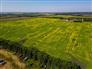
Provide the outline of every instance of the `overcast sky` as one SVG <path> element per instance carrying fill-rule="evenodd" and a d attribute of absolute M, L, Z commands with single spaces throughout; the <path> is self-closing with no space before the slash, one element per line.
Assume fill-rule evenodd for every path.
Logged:
<path fill-rule="evenodd" d="M 92 0 L 0 0 L 0 12 L 92 12 Z"/>

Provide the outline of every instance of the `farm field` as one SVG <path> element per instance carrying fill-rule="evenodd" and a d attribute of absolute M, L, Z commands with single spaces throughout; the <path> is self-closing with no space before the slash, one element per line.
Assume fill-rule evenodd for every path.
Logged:
<path fill-rule="evenodd" d="M 58 58 L 62 60 L 71 61 L 75 62 L 82 66 L 83 68 L 88 69 L 92 69 L 92 23 L 90 22 L 67 22 L 60 19 L 50 18 L 30 18 L 26 19 L 13 21 L 1 21 L 0 24 L 0 38 L 1 38 L 16 42 L 21 43 L 23 46 L 24 47 L 28 48 L 33 47 L 37 48 L 38 50 L 48 54 L 53 57 Z"/>

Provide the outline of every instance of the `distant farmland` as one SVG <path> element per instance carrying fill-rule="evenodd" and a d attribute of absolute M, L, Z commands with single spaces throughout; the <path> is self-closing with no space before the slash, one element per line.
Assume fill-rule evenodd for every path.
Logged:
<path fill-rule="evenodd" d="M 33 47 L 34 48 L 36 48 L 39 52 L 40 50 L 43 54 L 47 54 L 52 57 L 50 58 L 55 58 L 61 60 L 67 61 L 71 62 L 70 61 L 79 65 L 83 67 L 81 68 L 92 69 L 92 23 L 90 22 L 68 22 L 61 19 L 49 18 L 30 18 L 26 19 L 13 21 L 1 21 L 0 24 L 0 39 L 2 42 L 2 39 L 8 40 L 12 42 L 16 42 L 20 44 L 25 48 L 29 49 Z M 75 67 L 71 69 L 79 69 Z M 49 67 L 48 69 L 52 69 L 54 68 Z M 56 65 L 56 67 L 55 69 L 59 69 Z M 63 63 L 66 65 L 67 65 L 67 63 Z M 54 66 L 54 62 L 52 62 L 53 64 Z M 67 69 L 68 68 L 64 68 L 63 69 Z M 62 69 L 62 66 L 61 65 L 61 69 Z M 58 64 L 58 61 L 57 62 Z"/>

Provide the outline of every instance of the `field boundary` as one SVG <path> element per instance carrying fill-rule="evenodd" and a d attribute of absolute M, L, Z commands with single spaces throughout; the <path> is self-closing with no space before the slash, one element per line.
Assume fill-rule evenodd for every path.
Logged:
<path fill-rule="evenodd" d="M 58 58 L 53 57 L 49 55 L 48 54 L 38 50 L 37 48 L 33 47 L 29 48 L 25 47 L 20 44 L 16 42 L 11 41 L 3 39 L 0 39 L 0 48 L 6 49 L 10 51 L 14 52 L 19 55 L 19 56 L 23 58 L 24 61 L 26 57 L 28 59 L 33 59 L 39 61 L 41 65 L 42 68 L 49 69 L 72 69 L 70 68 L 75 69 L 82 69 L 80 65 L 75 63 L 76 62 L 70 61 L 62 60 Z"/>

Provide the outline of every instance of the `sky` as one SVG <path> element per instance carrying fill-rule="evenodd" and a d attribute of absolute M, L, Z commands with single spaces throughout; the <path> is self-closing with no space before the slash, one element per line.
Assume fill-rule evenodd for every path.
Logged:
<path fill-rule="evenodd" d="M 0 12 L 92 12 L 92 0 L 0 0 Z"/>

